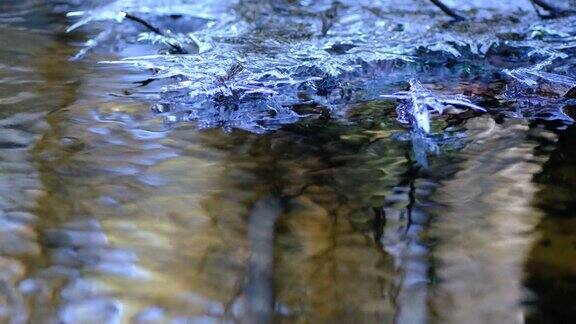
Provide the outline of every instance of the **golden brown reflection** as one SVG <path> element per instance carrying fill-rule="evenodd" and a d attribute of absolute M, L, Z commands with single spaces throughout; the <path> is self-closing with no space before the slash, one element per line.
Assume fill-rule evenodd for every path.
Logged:
<path fill-rule="evenodd" d="M 0 55 L 0 222 L 1 257 L 0 280 L 2 305 L 0 313 L 1 322 L 22 323 L 35 319 L 44 313 L 46 302 L 36 303 L 36 298 L 28 299 L 28 292 L 35 285 L 29 280 L 36 266 L 43 263 L 43 248 L 40 228 L 43 223 L 42 215 L 36 203 L 47 198 L 49 194 L 43 184 L 43 175 L 37 163 L 35 152 L 38 143 L 51 128 L 48 116 L 50 112 L 68 105 L 76 98 L 78 65 L 70 65 L 66 57 L 75 51 L 66 44 L 67 36 L 51 34 L 42 29 L 29 30 L 2 26 L 0 30 L 0 41 L 3 45 Z M 42 19 L 43 13 L 39 8 L 38 19 Z M 37 296 L 44 294 L 40 291 Z"/>
<path fill-rule="evenodd" d="M 527 125 L 518 121 L 509 121 L 500 125 L 486 117 L 479 120 L 471 120 L 467 125 L 469 135 L 475 139 L 474 143 L 457 155 L 466 159 L 457 172 L 448 180 L 442 182 L 434 196 L 434 200 L 442 204 L 435 215 L 429 235 L 437 239 L 439 243 L 434 247 L 433 257 L 436 264 L 435 274 L 438 281 L 434 288 L 434 310 L 439 322 L 456 323 L 523 323 L 525 316 L 522 304 L 526 297 L 523 282 L 524 264 L 527 260 L 530 248 L 537 238 L 534 229 L 543 214 L 533 206 L 532 201 L 537 188 L 531 179 L 541 170 L 541 159 L 533 155 L 536 142 L 525 141 L 530 131 Z"/>
<path fill-rule="evenodd" d="M 387 158 L 382 162 L 380 152 L 399 152 L 399 146 L 387 140 L 371 145 L 367 134 L 350 141 L 342 139 L 342 127 L 311 137 L 306 130 L 289 130 L 264 136 L 241 133 L 226 134 L 219 130 L 197 132 L 191 125 L 169 130 L 142 105 L 100 101 L 73 105 L 49 115 L 50 128 L 35 149 L 46 194 L 39 201 L 38 215 L 42 217 L 42 237 L 45 259 L 31 264 L 29 301 L 36 311 L 32 318 L 48 317 L 69 320 L 95 317 L 103 321 L 138 319 L 151 317 L 182 318 L 242 319 L 246 314 L 247 261 L 250 255 L 247 218 L 255 202 L 271 193 L 286 197 L 286 207 L 278 223 L 273 243 L 274 251 L 273 289 L 276 295 L 275 317 L 304 321 L 364 318 L 368 321 L 392 318 L 395 306 L 392 258 L 382 251 L 369 232 L 374 208 L 400 179 L 404 158 Z"/>
<path fill-rule="evenodd" d="M 474 144 L 447 159 L 462 169 L 439 184 L 424 172 L 411 168 L 405 154 L 411 148 L 389 137 L 390 133 L 375 125 L 359 128 L 327 123 L 294 126 L 267 136 L 217 130 L 197 131 L 190 124 L 168 129 L 141 104 L 99 101 L 75 104 L 50 116 L 54 131 L 46 132 L 36 149 L 45 190 L 38 213 L 43 218 L 40 241 L 47 257 L 40 262 L 28 263 L 31 270 L 28 280 L 38 286 L 27 297 L 34 309 L 33 316 L 70 320 L 96 317 L 102 321 L 193 319 L 242 321 L 251 307 L 250 286 L 255 284 L 273 295 L 272 315 L 275 320 L 306 322 L 354 321 L 415 323 L 429 321 L 429 303 L 437 321 L 516 319 L 521 315 L 523 264 L 534 238 L 532 230 L 541 215 L 529 205 L 534 191 L 530 177 L 540 169 L 531 144 L 524 141 L 529 127 L 518 123 L 495 125 L 489 117 L 472 120 L 466 125 Z M 256 203 L 267 197 L 279 197 L 285 201 L 273 232 L 262 241 L 251 242 L 249 216 Z M 255 254 L 254 245 L 273 247 L 271 280 L 259 276 L 250 281 L 249 258 Z M 437 281 L 430 287 L 427 245 L 422 236 L 434 237 L 433 259 Z M 453 165 L 437 159 L 430 173 L 444 174 L 452 172 Z M 434 218 L 428 231 L 428 198 L 433 190 Z M 481 281 L 469 282 L 474 275 Z"/>

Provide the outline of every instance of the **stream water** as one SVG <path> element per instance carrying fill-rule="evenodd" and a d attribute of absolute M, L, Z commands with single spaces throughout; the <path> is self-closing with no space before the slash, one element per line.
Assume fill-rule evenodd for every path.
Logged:
<path fill-rule="evenodd" d="M 0 2 L 0 322 L 14 323 L 168 323 L 254 322 L 365 323 L 570 323 L 576 319 L 576 125 L 511 117 L 501 113 L 452 115 L 439 118 L 433 126 L 444 128 L 446 139 L 461 139 L 428 157 L 428 168 L 415 161 L 413 144 L 402 137 L 406 128 L 395 120 L 395 102 L 370 100 L 350 104 L 342 118 L 331 118 L 324 113 L 262 133 L 226 127 L 199 128 L 197 123 L 168 123 L 150 108 L 167 82 L 160 80 L 141 87 L 151 73 L 128 65 L 100 64 L 145 52 L 148 48 L 132 45 L 113 52 L 104 46 L 80 60 L 73 60 L 86 36 L 83 31 L 64 32 L 70 22 L 64 14 L 71 8 L 38 1 L 5 1 Z M 500 80 L 457 83 L 461 89 L 498 87 Z M 316 113 L 317 105 L 301 104 L 298 110 Z"/>

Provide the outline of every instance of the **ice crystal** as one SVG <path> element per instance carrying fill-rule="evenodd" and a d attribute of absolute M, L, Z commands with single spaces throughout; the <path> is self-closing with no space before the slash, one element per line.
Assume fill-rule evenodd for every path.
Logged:
<path fill-rule="evenodd" d="M 413 125 L 418 130 L 428 133 L 430 132 L 430 113 L 442 114 L 448 105 L 470 109 L 480 112 L 486 112 L 485 109 L 473 103 L 467 98 L 461 95 L 446 95 L 436 94 L 422 86 L 418 80 L 413 79 L 409 81 L 411 90 L 399 92 L 391 95 L 382 95 L 381 98 L 397 99 L 405 102 L 397 108 L 398 116 L 399 121 Z"/>
<path fill-rule="evenodd" d="M 408 79 L 465 79 L 474 68 L 486 74 L 501 71 L 526 88 L 538 87 L 545 82 L 561 88 L 569 88 L 576 83 L 570 74 L 574 62 L 570 55 L 576 47 L 575 17 L 542 21 L 532 12 L 526 15 L 528 1 L 469 1 L 462 9 L 474 9 L 478 19 L 446 25 L 447 19 L 435 10 L 427 1 L 326 0 L 312 1 L 262 0 L 195 1 L 187 0 L 116 0 L 96 8 L 70 13 L 71 19 L 78 19 L 68 30 L 75 29 L 95 21 L 109 21 L 96 25 L 105 28 L 76 57 L 82 57 L 92 48 L 99 46 L 129 47 L 136 42 L 155 44 L 161 49 L 136 57 L 126 57 L 110 63 L 131 65 L 152 71 L 155 79 L 172 80 L 161 91 L 157 105 L 169 121 L 194 120 L 201 126 L 237 127 L 253 131 L 271 130 L 298 119 L 298 114 L 291 109 L 295 105 L 320 105 L 337 116 L 353 104 L 378 98 L 382 93 L 390 93 Z M 409 92 L 399 92 L 392 96 L 403 101 L 399 112 L 411 117 L 421 130 L 429 132 L 429 113 L 441 113 L 446 105 L 482 110 L 464 97 L 441 95 L 430 92 L 414 81 Z M 490 62 L 501 53 L 516 58 L 515 64 L 500 66 Z M 456 60 L 467 66 L 461 70 L 448 71 L 447 64 Z M 126 21 L 131 15 L 151 23 L 149 27 Z M 515 20 L 505 19 L 502 15 L 513 15 Z M 189 55 L 171 55 L 176 52 Z"/>
<path fill-rule="evenodd" d="M 556 59 L 564 59 L 568 57 L 566 53 L 540 49 L 531 51 L 528 55 L 529 57 L 538 54 L 543 54 L 548 56 L 545 59 L 531 67 L 523 67 L 511 70 L 505 69 L 504 73 L 518 81 L 528 86 L 535 86 L 543 82 L 548 82 L 554 84 L 558 84 L 572 87 L 576 85 L 576 79 L 570 77 L 544 71 L 546 67 L 550 67 Z"/>

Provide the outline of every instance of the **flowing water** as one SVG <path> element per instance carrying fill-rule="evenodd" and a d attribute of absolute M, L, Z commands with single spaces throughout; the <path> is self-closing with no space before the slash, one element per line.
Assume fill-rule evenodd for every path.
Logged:
<path fill-rule="evenodd" d="M 576 321 L 576 154 L 576 127 L 493 114 L 443 117 L 439 121 L 448 137 L 464 139 L 428 158 L 429 168 L 421 167 L 414 159 L 412 143 L 401 138 L 405 128 L 394 120 L 394 103 L 376 100 L 352 104 L 344 119 L 334 119 L 324 114 L 260 134 L 237 129 L 199 129 L 195 123 L 170 124 L 150 110 L 150 102 L 157 99 L 162 80 L 141 90 L 150 73 L 137 68 L 99 63 L 137 54 L 143 49 L 135 46 L 120 51 L 98 50 L 81 60 L 72 60 L 85 36 L 81 31 L 66 33 L 68 7 L 48 6 L 42 1 L 2 1 L 0 8 L 0 321 L 8 323 L 161 323 L 259 322 L 502 323 L 566 323 Z M 299 110 L 314 111 L 317 107 L 303 105 Z"/>

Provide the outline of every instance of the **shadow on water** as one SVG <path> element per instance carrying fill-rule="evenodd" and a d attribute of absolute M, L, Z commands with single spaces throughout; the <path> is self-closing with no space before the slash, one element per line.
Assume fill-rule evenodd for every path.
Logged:
<path fill-rule="evenodd" d="M 527 300 L 527 304 L 533 308 L 527 321 L 529 323 L 550 323 L 573 322 L 576 318 L 576 309 L 573 302 L 576 291 L 576 233 L 575 229 L 576 219 L 574 213 L 576 199 L 574 189 L 576 185 L 576 174 L 573 167 L 576 160 L 574 149 L 576 142 L 576 128 L 573 125 L 559 135 L 557 142 L 553 146 L 547 141 L 542 142 L 542 150 L 553 150 L 549 153 L 545 152 L 541 154 L 550 154 L 548 161 L 544 163 L 542 172 L 535 178 L 540 187 L 535 200 L 537 205 L 546 213 L 546 217 L 542 219 L 537 228 L 540 237 L 533 246 L 527 266 L 526 286 L 533 291 L 534 295 Z"/>

